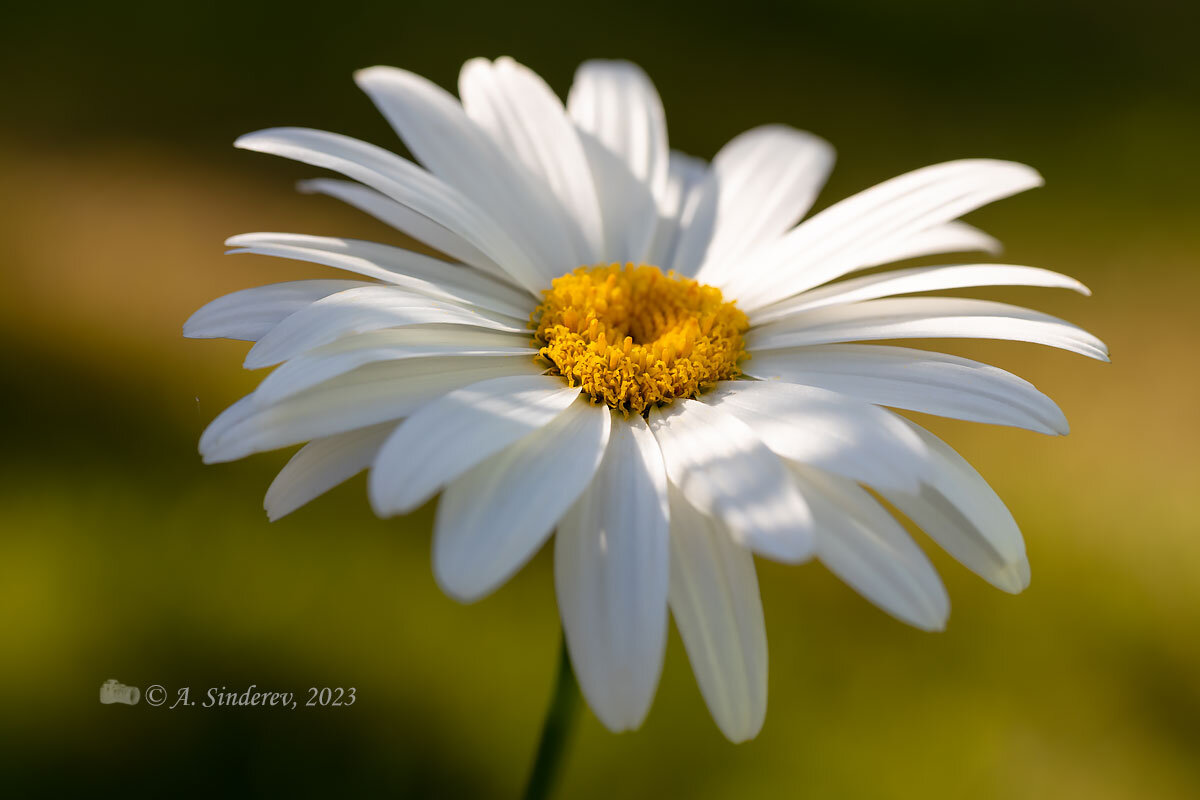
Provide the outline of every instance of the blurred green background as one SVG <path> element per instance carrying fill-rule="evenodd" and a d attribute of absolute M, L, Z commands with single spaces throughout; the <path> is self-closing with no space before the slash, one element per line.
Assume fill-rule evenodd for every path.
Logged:
<path fill-rule="evenodd" d="M 1067 439 L 964 423 L 932 422 L 998 488 L 1026 532 L 1035 578 L 1018 598 L 992 589 L 930 547 L 955 603 L 948 631 L 925 635 L 888 619 L 816 566 L 760 565 L 771 652 L 768 722 L 756 741 L 735 748 L 711 724 L 674 631 L 656 704 L 639 733 L 611 736 L 587 713 L 567 762 L 561 797 L 1186 798 L 1200 797 L 1200 486 L 1196 293 L 1200 286 L 1200 74 L 1194 2 L 983 2 L 693 3 L 673 8 L 616 0 L 601 4 L 401 3 L 24 4 L 7 10 L 0 34 L 0 233 L 5 241 L 0 309 L 0 405 L 4 420 L 0 488 L 0 793 L 13 797 L 119 792 L 127 796 L 517 796 L 549 695 L 559 640 L 548 549 L 494 597 L 465 608 L 439 594 L 429 568 L 430 507 L 404 520 L 378 521 L 368 511 L 361 477 L 278 523 L 267 524 L 260 501 L 285 452 L 203 468 L 195 444 L 206 422 L 258 380 L 239 369 L 244 344 L 182 340 L 179 326 L 204 301 L 238 288 L 321 272 L 259 257 L 222 258 L 222 239 L 240 231 L 276 230 L 397 240 L 395 234 L 329 200 L 295 195 L 291 184 L 314 170 L 230 148 L 237 134 L 282 123 L 328 128 L 393 147 L 396 140 L 349 78 L 354 69 L 382 62 L 413 69 L 451 88 L 463 59 L 511 53 L 565 94 L 576 62 L 589 57 L 631 57 L 650 71 L 665 101 L 673 146 L 703 157 L 749 126 L 782 121 L 830 138 L 841 159 L 821 205 L 919 165 L 968 155 L 1013 158 L 1039 167 L 1048 186 L 970 217 L 1009 246 L 1004 260 L 1062 270 L 1090 284 L 1093 299 L 1042 290 L 996 290 L 977 295 L 1031 305 L 1087 326 L 1112 346 L 1112 366 L 1029 345 L 953 342 L 944 348 L 1016 370 L 1060 401 L 1074 427 Z M 141 686 L 358 687 L 353 708 L 287 711 L 100 706 L 96 691 L 106 677 Z"/>

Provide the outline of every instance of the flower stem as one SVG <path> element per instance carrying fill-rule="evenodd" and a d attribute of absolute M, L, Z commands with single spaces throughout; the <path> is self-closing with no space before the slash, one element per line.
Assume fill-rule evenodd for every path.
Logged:
<path fill-rule="evenodd" d="M 560 653 L 559 666 L 552 700 L 546 714 L 536 755 L 523 796 L 526 800 L 544 800 L 549 797 L 560 772 L 573 722 L 578 713 L 580 701 L 580 691 L 571 666 L 564 634 Z"/>

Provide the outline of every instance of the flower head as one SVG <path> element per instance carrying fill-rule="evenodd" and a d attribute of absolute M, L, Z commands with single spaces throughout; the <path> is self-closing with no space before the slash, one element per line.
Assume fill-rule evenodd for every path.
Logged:
<path fill-rule="evenodd" d="M 467 62 L 457 98 L 416 75 L 378 66 L 356 76 L 424 168 L 380 148 L 328 132 L 287 128 L 251 133 L 236 144 L 333 170 L 352 180 L 307 180 L 302 190 L 338 197 L 443 254 L 442 258 L 352 239 L 267 232 L 232 237 L 234 253 L 259 253 L 326 265 L 356 275 L 251 288 L 213 301 L 187 321 L 185 336 L 253 340 L 245 366 L 277 369 L 208 426 L 199 446 L 208 463 L 305 442 L 266 493 L 267 514 L 277 519 L 366 468 L 371 505 L 381 517 L 408 512 L 440 493 L 433 544 L 435 577 L 446 592 L 467 602 L 492 592 L 554 535 L 555 583 L 569 651 L 584 694 L 601 720 L 615 731 L 639 726 L 651 705 L 661 666 L 670 609 L 715 722 L 735 742 L 757 734 L 766 709 L 766 641 L 753 554 L 790 563 L 815 557 L 879 608 L 922 629 L 942 629 L 950 607 L 938 575 L 901 525 L 864 487 L 872 488 L 966 566 L 1004 591 L 1019 592 L 1030 578 L 1022 537 L 1009 512 L 980 476 L 947 445 L 891 408 L 1050 432 L 1067 433 L 1066 419 L 1051 400 L 1016 375 L 962 358 L 867 341 L 970 337 L 1033 341 L 1106 361 L 1105 345 L 1085 331 L 1045 314 L 984 300 L 900 296 L 991 284 L 1087 289 L 1069 277 L 1027 266 L 972 263 L 902 269 L 843 279 L 856 271 L 917 256 L 997 248 L 996 240 L 957 219 L 979 206 L 1041 184 L 1032 168 L 999 160 L 961 160 L 916 170 L 841 201 L 802 222 L 833 164 L 833 149 L 818 137 L 778 125 L 749 130 L 723 147 L 710 164 L 668 149 L 663 108 L 647 75 L 630 63 L 595 61 L 581 65 L 565 106 L 535 73 L 507 58 Z"/>

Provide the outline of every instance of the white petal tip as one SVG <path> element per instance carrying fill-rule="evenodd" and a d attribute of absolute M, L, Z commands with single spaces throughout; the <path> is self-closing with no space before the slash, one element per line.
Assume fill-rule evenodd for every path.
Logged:
<path fill-rule="evenodd" d="M 380 519 L 387 519 L 399 515 L 400 512 L 390 508 L 372 502 L 370 503 L 373 513 Z"/>
<path fill-rule="evenodd" d="M 1014 173 L 1019 173 L 1021 177 L 1020 183 L 1027 189 L 1037 188 L 1045 185 L 1045 180 L 1038 170 L 1028 165 L 1019 162 L 1011 161 L 999 161 Z"/>
<path fill-rule="evenodd" d="M 353 74 L 353 79 L 358 86 L 365 89 L 368 84 L 376 84 L 405 74 L 402 70 L 392 67 L 379 65 L 369 67 L 356 70 Z"/>
<path fill-rule="evenodd" d="M 1073 349 L 1074 352 L 1097 361 L 1108 363 L 1111 361 L 1108 347 L 1104 342 L 1083 332 L 1086 338 L 1082 338 L 1077 345 L 1077 349 Z"/>
<path fill-rule="evenodd" d="M 1065 416 L 1060 411 L 1059 415 L 1051 419 L 1048 425 L 1048 429 L 1042 432 L 1052 435 L 1067 436 L 1070 432 L 1070 426 L 1068 421 Z"/>
<path fill-rule="evenodd" d="M 1004 245 L 1000 240 L 985 234 L 981 234 L 978 245 L 979 250 L 993 256 L 1000 256 L 1004 251 Z"/>
<path fill-rule="evenodd" d="M 802 535 L 788 538 L 775 535 L 769 536 L 752 536 L 748 537 L 732 532 L 735 540 L 757 555 L 779 563 L 792 564 L 800 564 L 812 560 L 815 555 L 815 544 L 811 535 L 806 532 Z"/>
<path fill-rule="evenodd" d="M 263 507 L 269 522 L 275 522 L 292 513 L 305 503 L 296 504 L 287 500 L 286 496 L 282 496 L 274 483 L 268 489 L 264 497 Z"/>
<path fill-rule="evenodd" d="M 411 513 L 424 504 L 425 500 L 423 499 L 415 503 L 377 502 L 372 502 L 372 509 L 377 516 L 384 519 L 404 515 Z"/>
<path fill-rule="evenodd" d="M 926 632 L 935 633 L 944 632 L 947 626 L 950 611 L 948 598 L 944 596 L 927 598 L 924 607 L 907 609 L 907 613 L 897 613 L 893 615 L 910 626 Z"/>
<path fill-rule="evenodd" d="M 645 715 L 635 720 L 631 721 L 624 719 L 618 719 L 610 718 L 601 715 L 589 701 L 589 706 L 592 706 L 592 711 L 604 727 L 611 733 L 618 734 L 636 731 L 641 727 L 644 721 Z"/>
<path fill-rule="evenodd" d="M 763 722 L 760 720 L 754 725 L 748 727 L 735 729 L 727 726 L 719 726 L 723 735 L 733 744 L 742 744 L 750 741 L 757 737 L 762 728 Z"/>
<path fill-rule="evenodd" d="M 989 578 L 989 582 L 998 589 L 1010 594 L 1019 594 L 1029 587 L 1031 575 L 1029 563 L 1026 557 L 1022 556 L 1019 560 L 993 573 Z"/>
<path fill-rule="evenodd" d="M 1029 419 L 1021 423 L 1021 427 L 1045 435 L 1056 436 L 1064 436 L 1070 433 L 1070 424 L 1062 410 L 1049 398 L 1043 396 L 1044 403 L 1036 409 L 1030 409 Z"/>
<path fill-rule="evenodd" d="M 368 476 L 368 500 L 374 514 L 379 518 L 384 519 L 409 513 L 421 505 L 423 501 L 415 503 L 397 503 L 395 498 L 385 496 L 390 493 L 388 488 L 379 484 L 373 477 L 377 474 L 373 469 Z"/>
<path fill-rule="evenodd" d="M 477 56 L 465 61 L 460 71 L 460 81 L 461 76 L 480 69 L 487 69 L 491 67 L 491 61 L 485 57 Z"/>
<path fill-rule="evenodd" d="M 464 605 L 472 604 L 482 599 L 492 592 L 496 587 L 486 587 L 481 592 L 475 582 L 462 580 L 463 576 L 457 576 L 457 580 L 446 575 L 446 567 L 439 567 L 435 541 L 434 566 L 433 570 L 435 581 L 440 590 L 448 597 L 457 602 Z"/>
<path fill-rule="evenodd" d="M 368 494 L 369 504 L 375 516 L 381 519 L 385 519 L 394 516 L 398 513 L 387 504 L 377 497 L 376 492 L 368 488 Z"/>
<path fill-rule="evenodd" d="M 245 134 L 237 138 L 233 144 L 234 148 L 261 152 L 264 145 L 263 139 L 267 138 L 269 134 L 269 130 L 263 130 Z"/>
<path fill-rule="evenodd" d="M 243 439 L 231 439 L 224 435 L 209 436 L 207 430 L 199 441 L 198 450 L 204 464 L 208 465 L 235 461 L 243 458 L 255 452 L 252 447 L 246 447 Z M 213 423 L 214 425 L 222 418 L 218 417 Z"/>
<path fill-rule="evenodd" d="M 243 362 L 243 368 L 250 370 L 265 368 L 280 362 L 272 356 L 269 351 L 258 350 L 258 346 L 256 343 L 248 352 Z"/>
<path fill-rule="evenodd" d="M 286 238 L 294 235 L 290 234 L 258 231 L 238 234 L 228 237 L 223 243 L 226 247 L 237 248 L 247 248 L 266 243 L 278 243 L 279 238 Z"/>

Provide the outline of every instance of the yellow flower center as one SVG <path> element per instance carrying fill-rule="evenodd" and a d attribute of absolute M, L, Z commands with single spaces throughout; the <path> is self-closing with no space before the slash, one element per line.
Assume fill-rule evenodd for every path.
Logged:
<path fill-rule="evenodd" d="M 737 363 L 744 355 L 742 334 L 749 328 L 747 316 L 724 298 L 719 290 L 650 265 L 614 264 L 579 268 L 554 280 L 531 319 L 540 356 L 550 362 L 553 373 L 614 409 L 641 414 L 654 405 L 669 402 L 675 398 L 695 396 L 704 388 L 741 374 Z"/>

